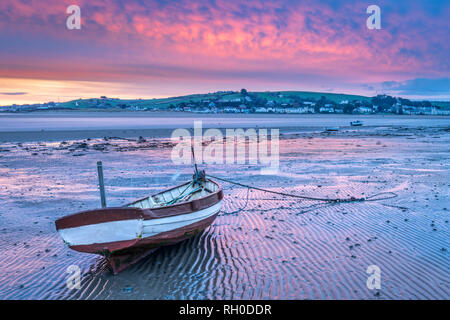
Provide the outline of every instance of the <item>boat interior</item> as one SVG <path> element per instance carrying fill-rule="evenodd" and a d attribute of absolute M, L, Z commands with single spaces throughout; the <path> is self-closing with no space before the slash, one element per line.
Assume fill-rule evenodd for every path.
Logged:
<path fill-rule="evenodd" d="M 197 182 L 192 181 L 184 184 L 172 189 L 159 193 L 137 201 L 127 205 L 127 207 L 134 207 L 144 209 L 148 209 L 160 207 L 168 206 L 181 203 L 190 201 L 202 198 L 210 194 L 215 192 L 219 187 L 217 184 L 209 180 Z"/>

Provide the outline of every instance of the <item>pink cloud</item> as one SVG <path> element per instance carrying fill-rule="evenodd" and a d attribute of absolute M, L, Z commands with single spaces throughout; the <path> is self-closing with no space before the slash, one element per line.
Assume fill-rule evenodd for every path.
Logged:
<path fill-rule="evenodd" d="M 365 3 L 354 1 L 335 7 L 328 1 L 248 1 L 218 0 L 213 3 L 199 0 L 165 2 L 151 1 L 147 2 L 107 0 L 102 1 L 76 0 L 82 9 L 83 26 L 81 31 L 69 31 L 65 29 L 65 8 L 75 1 L 4 0 L 0 4 L 0 10 L 6 18 L 0 20 L 0 27 L 21 36 L 24 40 L 35 37 L 45 38 L 42 46 L 58 43 L 58 53 L 38 46 L 32 48 L 23 43 L 24 52 L 17 55 L 0 54 L 12 67 L 1 66 L 0 75 L 7 77 L 71 77 L 79 79 L 116 79 L 148 77 L 188 77 L 186 70 L 200 70 L 220 77 L 222 73 L 233 72 L 243 74 L 265 73 L 308 74 L 340 76 L 346 81 L 381 81 L 387 78 L 400 80 L 415 76 L 441 76 L 449 73 L 449 31 L 447 18 L 433 18 L 418 5 L 408 4 L 411 8 L 406 15 L 395 6 L 383 0 L 383 30 L 372 31 L 365 28 Z M 152 66 L 160 66 L 159 71 L 146 74 L 124 73 L 134 69 L 122 65 L 143 65 L 150 71 Z M 448 13 L 448 6 L 443 6 L 443 11 Z M 76 50 L 63 49 L 65 45 Z M 17 64 L 28 68 L 16 68 Z"/>

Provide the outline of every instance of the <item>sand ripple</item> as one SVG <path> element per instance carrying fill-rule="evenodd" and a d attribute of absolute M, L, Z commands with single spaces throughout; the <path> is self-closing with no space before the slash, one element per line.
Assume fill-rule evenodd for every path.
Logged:
<path fill-rule="evenodd" d="M 262 188 L 318 197 L 365 197 L 383 191 L 395 191 L 399 198 L 375 202 L 332 204 L 297 200 L 224 184 L 225 194 L 223 210 L 211 227 L 195 237 L 177 245 L 161 248 L 144 260 L 116 276 L 112 275 L 100 257 L 73 252 L 65 247 L 54 230 L 53 221 L 67 213 L 99 206 L 94 172 L 85 169 L 101 159 L 106 165 L 109 204 L 117 205 L 189 178 L 191 168 L 174 168 L 167 164 L 168 151 L 129 150 L 119 153 L 89 153 L 76 162 L 71 155 L 56 153 L 50 157 L 39 155 L 31 161 L 19 150 L 5 155 L 0 160 L 0 199 L 3 205 L 0 214 L 1 227 L 0 240 L 0 299 L 449 299 L 449 234 L 448 157 L 442 157 L 442 146 L 448 146 L 449 139 L 443 140 L 435 147 L 422 141 L 413 142 L 402 138 L 386 138 L 381 145 L 378 137 L 365 139 L 321 137 L 312 139 L 299 138 L 286 140 L 281 159 L 282 173 L 278 176 L 258 176 L 258 168 L 215 166 L 213 170 L 216 176 L 231 177 Z M 367 277 L 366 270 L 370 264 L 381 267 L 382 286 L 380 290 L 369 290 L 366 286 Z M 80 290 L 69 290 L 66 285 L 69 265 L 78 265 L 82 272 Z"/>

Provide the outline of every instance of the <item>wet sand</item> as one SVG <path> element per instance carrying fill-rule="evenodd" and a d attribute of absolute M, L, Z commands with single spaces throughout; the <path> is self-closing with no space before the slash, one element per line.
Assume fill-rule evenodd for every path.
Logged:
<path fill-rule="evenodd" d="M 384 117 L 373 118 L 373 124 L 359 128 L 344 127 L 338 132 L 326 133 L 321 129 L 334 121 L 331 115 L 323 120 L 328 124 L 293 125 L 289 122 L 281 127 L 280 156 L 280 174 L 260 176 L 260 165 L 203 165 L 207 172 L 263 188 L 318 197 L 366 197 L 382 191 L 394 191 L 399 197 L 390 200 L 332 205 L 309 201 L 299 201 L 223 183 L 225 194 L 223 210 L 211 227 L 201 234 L 180 244 L 160 249 L 144 260 L 115 277 L 110 273 L 101 257 L 71 251 L 63 244 L 54 227 L 54 220 L 67 214 L 99 207 L 95 162 L 100 160 L 104 162 L 108 205 L 117 206 L 189 179 L 192 173 L 191 165 L 174 166 L 170 161 L 171 142 L 166 138 L 170 128 L 139 128 L 99 128 L 97 137 L 92 130 L 64 130 L 49 130 L 41 136 L 11 130 L 0 134 L 0 241 L 0 299 L 449 299 L 450 179 L 450 118 L 397 118 L 395 124 L 387 124 Z M 366 286 L 368 265 L 378 265 L 381 269 L 381 290 L 369 290 Z M 66 271 L 70 265 L 78 265 L 82 271 L 81 290 L 67 289 L 66 282 L 69 275 Z M 257 120 L 246 121 L 230 120 L 226 125 L 244 127 Z M 337 117 L 335 125 L 348 121 Z M 105 136 L 133 139 L 104 139 Z M 147 141 L 137 141 L 142 135 Z"/>

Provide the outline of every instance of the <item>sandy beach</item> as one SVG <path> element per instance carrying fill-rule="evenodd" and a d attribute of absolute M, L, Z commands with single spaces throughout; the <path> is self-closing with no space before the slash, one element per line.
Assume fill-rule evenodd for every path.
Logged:
<path fill-rule="evenodd" d="M 450 219 L 450 117 L 439 116 L 257 115 L 205 115 L 158 113 L 89 114 L 83 113 L 0 114 L 0 285 L 0 299 L 450 299 L 449 259 Z M 100 256 L 77 253 L 67 248 L 55 230 L 54 221 L 68 214 L 100 207 L 95 162 L 103 160 L 108 206 L 118 206 L 190 179 L 193 169 L 188 165 L 174 165 L 169 158 L 173 144 L 168 139 L 174 128 L 192 128 L 194 120 L 202 120 L 204 128 L 280 128 L 280 173 L 261 176 L 259 164 L 201 165 L 209 173 L 270 190 L 320 197 L 366 197 L 382 192 L 396 192 L 397 198 L 371 202 L 332 204 L 292 199 L 223 183 L 225 195 L 223 210 L 213 224 L 201 234 L 177 245 L 161 248 L 144 260 L 114 277 Z M 81 289 L 69 289 L 66 285 L 67 267 L 78 265 L 82 271 Z M 366 287 L 368 265 L 378 265 L 381 270 L 381 289 L 371 290 Z M 363 127 L 349 127 L 349 120 L 364 120 Z M 328 126 L 340 126 L 338 132 L 323 132 Z M 138 142 L 139 135 L 147 141 Z"/>

